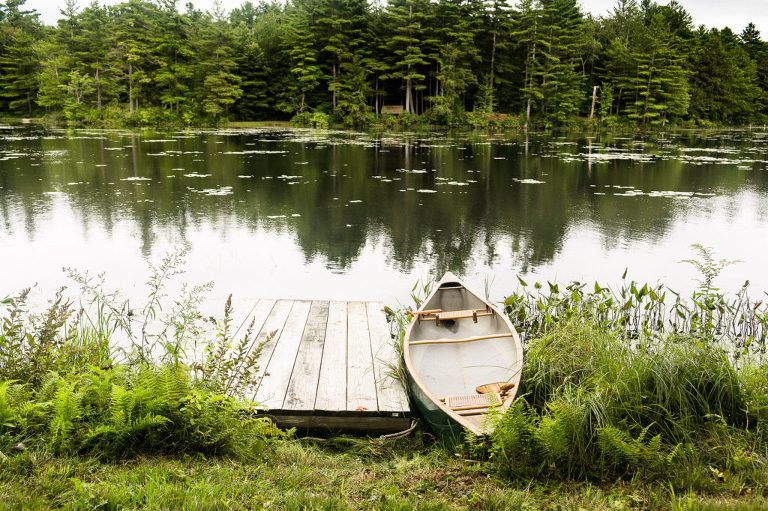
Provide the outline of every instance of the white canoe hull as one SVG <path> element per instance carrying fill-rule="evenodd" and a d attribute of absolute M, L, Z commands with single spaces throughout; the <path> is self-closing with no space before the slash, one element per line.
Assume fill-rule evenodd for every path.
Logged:
<path fill-rule="evenodd" d="M 434 291 L 424 302 L 419 311 L 441 310 L 441 313 L 415 315 L 408 327 L 404 341 L 404 356 L 411 394 L 415 404 L 429 424 L 443 437 L 450 436 L 456 438 L 465 429 L 478 436 L 492 432 L 493 425 L 488 413 L 503 412 L 511 404 L 519 385 L 523 353 L 519 337 L 506 315 L 465 287 L 454 275 L 447 273 L 438 283 Z M 511 389 L 498 395 L 484 397 L 476 391 L 476 387 L 497 382 L 511 383 Z M 465 311 L 464 317 L 456 319 L 439 319 L 462 314 L 454 311 Z"/>

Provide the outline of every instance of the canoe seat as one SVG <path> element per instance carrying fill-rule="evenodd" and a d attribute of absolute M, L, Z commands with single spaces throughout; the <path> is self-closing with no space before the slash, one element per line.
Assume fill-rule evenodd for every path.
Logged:
<path fill-rule="evenodd" d="M 441 399 L 450 409 L 461 415 L 475 415 L 484 413 L 490 408 L 494 406 L 501 406 L 503 402 L 501 394 L 497 393 L 489 393 L 487 394 L 477 394 L 453 396 L 446 397 Z"/>

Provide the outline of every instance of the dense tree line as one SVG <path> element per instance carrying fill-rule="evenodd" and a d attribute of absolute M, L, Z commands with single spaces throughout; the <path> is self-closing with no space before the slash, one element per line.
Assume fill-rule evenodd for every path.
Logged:
<path fill-rule="evenodd" d="M 694 28 L 691 17 L 676 0 L 664 6 L 648 0 L 619 0 L 608 16 L 596 18 L 582 12 L 576 0 L 519 0 L 513 6 L 504 0 L 389 0 L 382 5 L 364 0 L 294 0 L 243 4 L 227 14 L 218 3 L 205 13 L 188 4 L 181 10 L 177 0 L 130 0 L 114 6 L 102 6 L 95 2 L 80 9 L 76 0 L 66 0 L 57 27 L 42 25 L 36 12 L 24 8 L 25 0 L 6 0 L 0 7 L 0 113 L 18 116 L 57 114 L 76 121 L 183 122 L 229 118 L 247 120 L 291 118 L 362 123 L 377 117 L 385 106 L 400 105 L 406 118 L 419 113 L 432 123 L 447 123 L 474 115 L 514 114 L 523 123 L 559 125 L 581 116 L 609 122 L 629 122 L 644 126 L 686 121 L 738 124 L 764 122 L 768 110 L 768 46 L 752 23 L 738 34 L 728 29 Z"/>

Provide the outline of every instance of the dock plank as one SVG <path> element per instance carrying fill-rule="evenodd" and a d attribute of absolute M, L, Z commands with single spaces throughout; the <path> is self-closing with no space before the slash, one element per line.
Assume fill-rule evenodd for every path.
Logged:
<path fill-rule="evenodd" d="M 310 409 L 314 406 L 316 397 L 323 353 L 324 344 L 329 313 L 329 301 L 313 301 L 309 311 L 309 315 L 298 349 L 298 353 L 282 408 L 287 410 L 292 409 Z"/>
<path fill-rule="evenodd" d="M 349 302 L 347 310 L 348 314 L 347 400 L 346 406 L 348 411 L 378 410 L 375 381 L 374 376 L 370 337 L 365 302 Z"/>
<path fill-rule="evenodd" d="M 274 408 L 279 408 L 282 404 L 286 394 L 288 385 L 297 356 L 299 346 L 308 317 L 311 301 L 294 301 L 276 345 L 256 395 L 256 401 L 269 409 Z"/>
<path fill-rule="evenodd" d="M 327 324 L 316 398 L 314 405 L 314 410 L 327 411 L 339 411 L 346 410 L 347 374 L 347 302 L 331 301 L 329 305 Z"/>
<path fill-rule="evenodd" d="M 389 334 L 382 303 L 367 302 L 366 305 L 373 360 L 373 367 L 377 393 L 379 411 L 395 411 L 399 412 L 408 409 L 408 399 L 402 384 L 392 375 L 393 365 L 396 369 L 399 363 L 398 356 L 393 344 L 393 340 Z"/>
<path fill-rule="evenodd" d="M 239 326 L 232 335 L 234 342 L 239 342 L 242 337 L 249 333 L 253 336 L 253 341 L 246 352 L 244 358 L 251 354 L 252 351 L 258 347 L 258 340 L 266 321 L 275 305 L 276 300 L 272 299 L 260 299 L 251 307 L 248 313 L 242 320 Z M 241 392 L 245 395 L 252 395 L 255 390 L 249 388 Z M 240 388 L 241 386 L 239 375 L 233 388 Z M 239 371 L 242 365 L 243 360 L 239 360 L 237 371 Z M 264 331 L 264 340 L 269 332 Z M 247 332 L 250 327 L 251 331 Z"/>
<path fill-rule="evenodd" d="M 270 312 L 254 342 L 256 346 L 263 343 L 262 351 L 258 359 L 258 366 L 264 374 L 270 361 L 293 304 L 293 300 L 277 300 Z M 258 399 L 255 390 L 253 399 Z M 274 331 L 275 335 L 270 337 Z"/>

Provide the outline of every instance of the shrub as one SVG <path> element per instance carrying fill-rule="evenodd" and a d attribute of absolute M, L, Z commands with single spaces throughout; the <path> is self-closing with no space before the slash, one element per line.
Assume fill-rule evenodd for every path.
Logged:
<path fill-rule="evenodd" d="M 298 113 L 292 117 L 290 121 L 291 125 L 301 127 L 307 127 L 311 126 L 311 122 L 312 114 L 306 111 Z"/>

